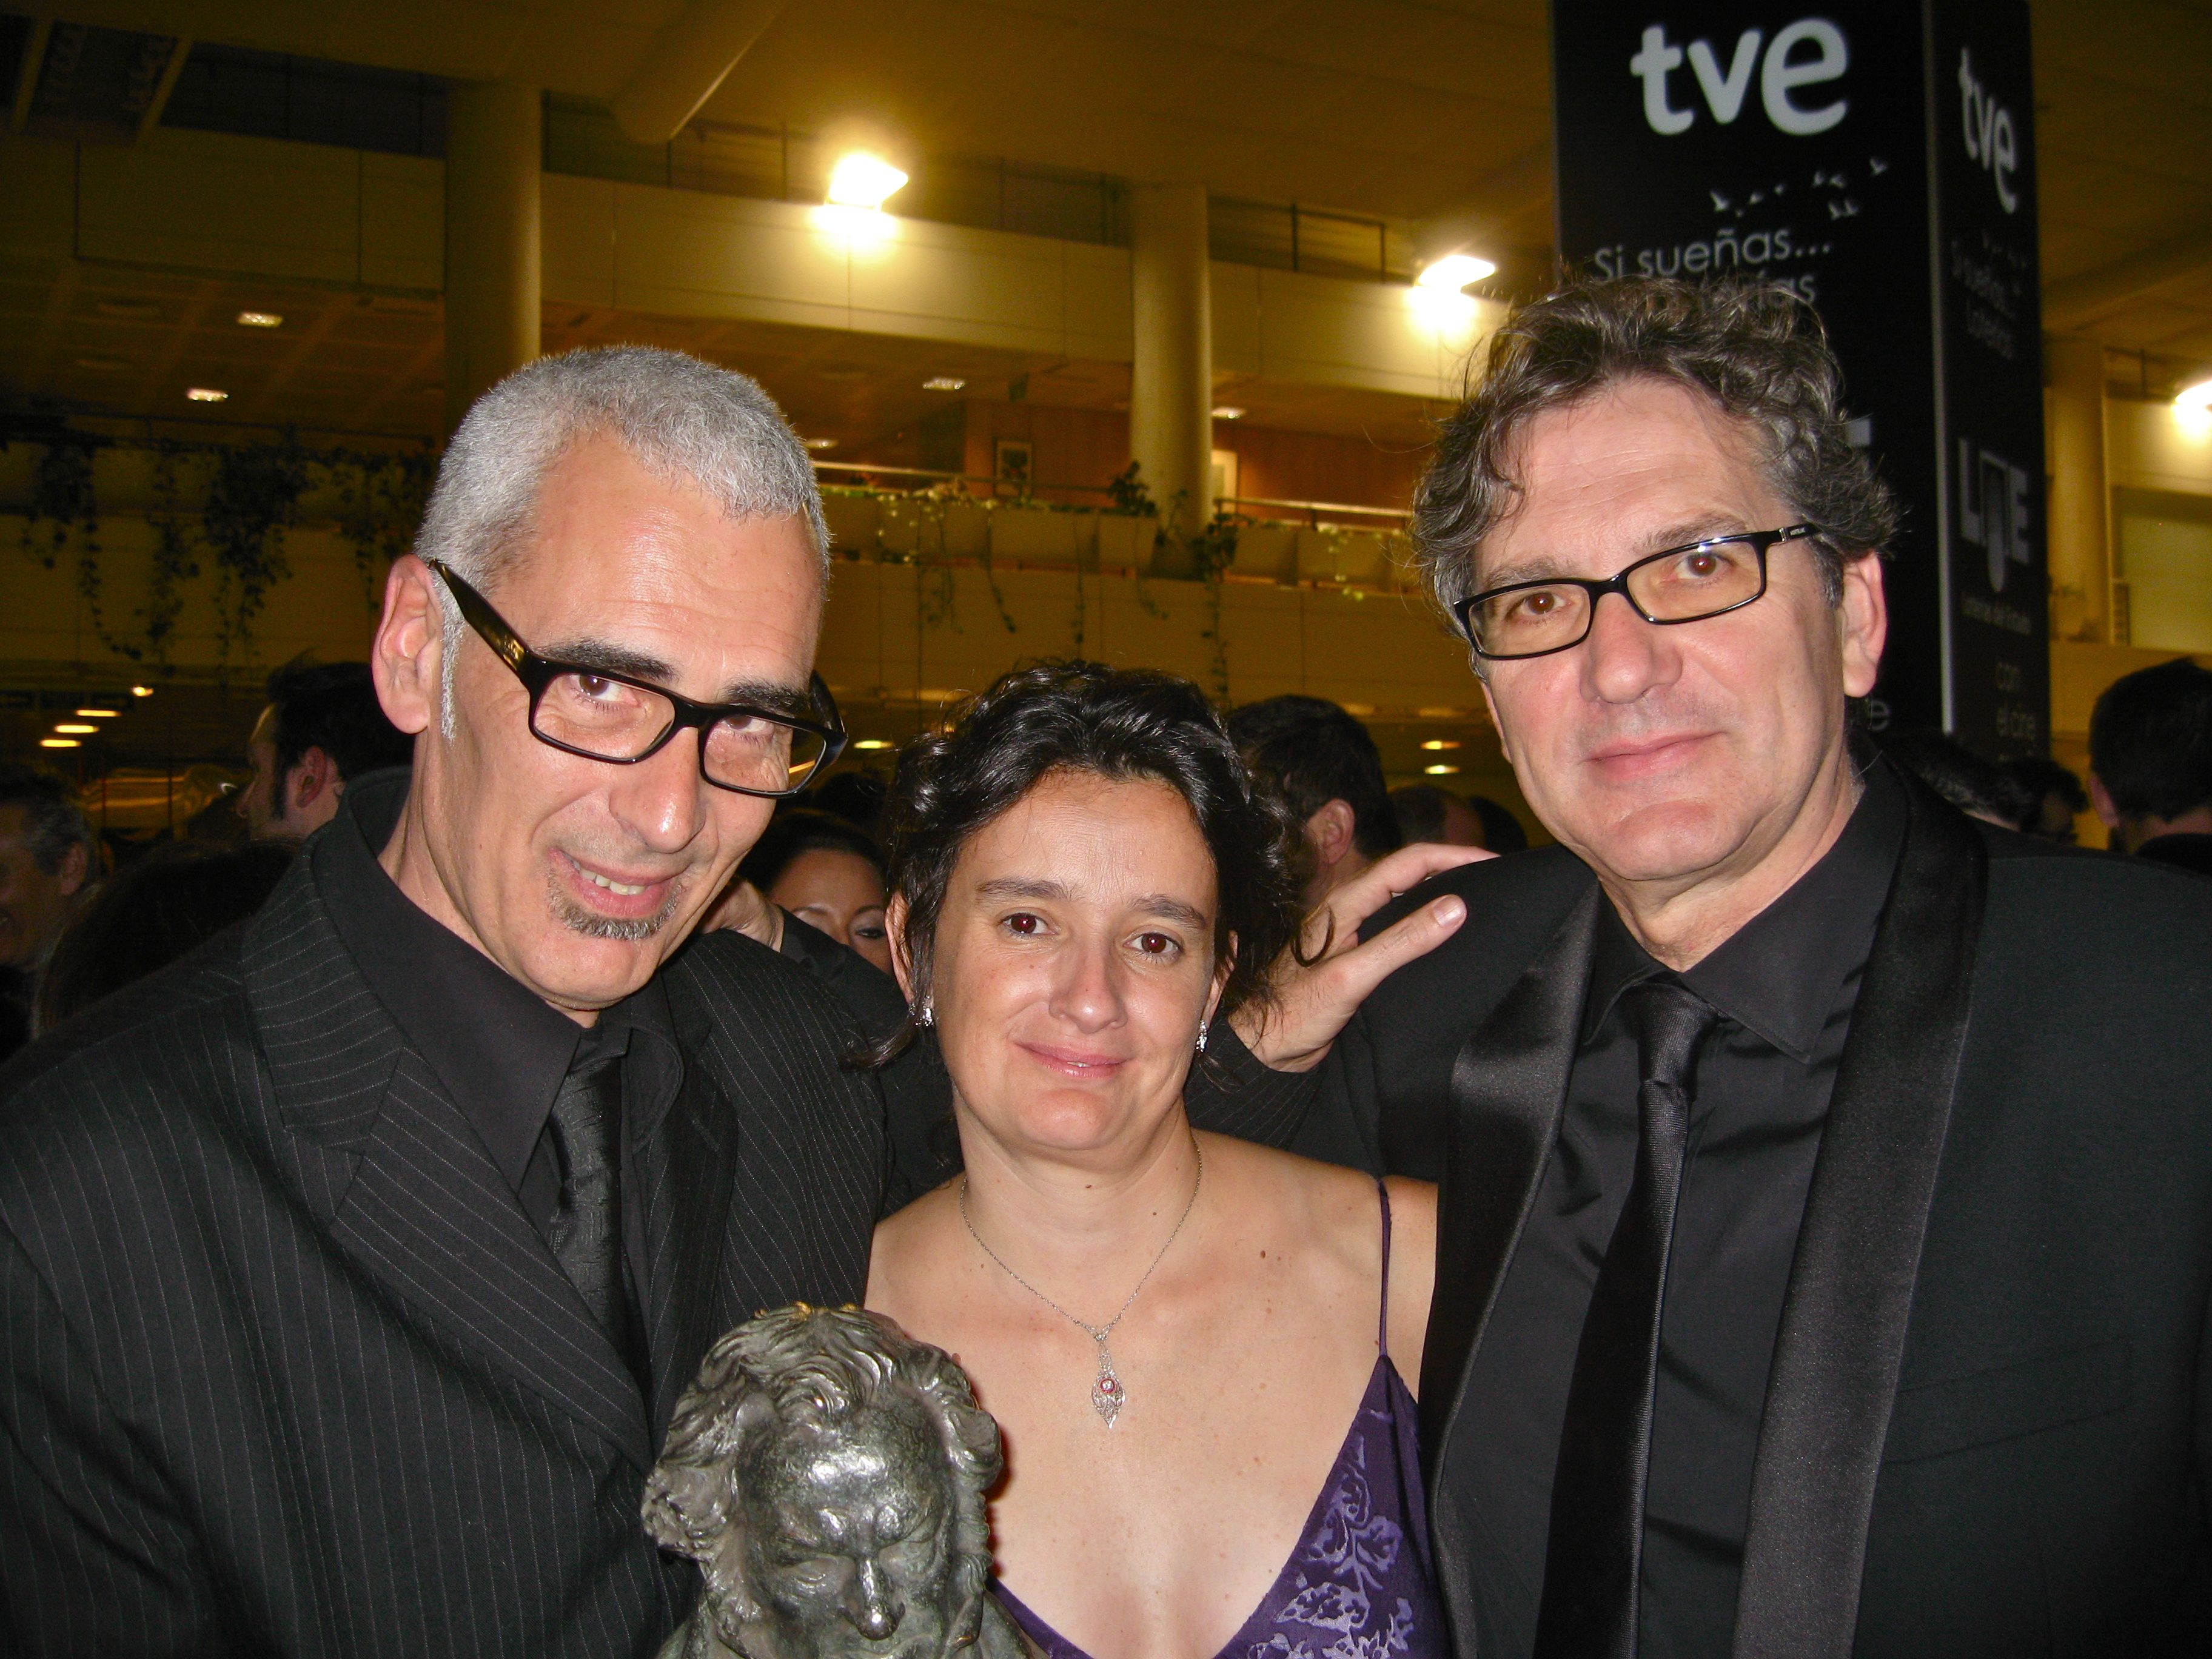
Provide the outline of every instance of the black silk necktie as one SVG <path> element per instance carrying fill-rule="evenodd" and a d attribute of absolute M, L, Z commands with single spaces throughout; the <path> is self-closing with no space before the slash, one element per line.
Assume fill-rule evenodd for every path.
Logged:
<path fill-rule="evenodd" d="M 629 1345 L 629 1304 L 623 1280 L 617 1133 L 620 1100 L 621 1055 L 583 1060 L 566 1075 L 550 1114 L 562 1171 L 558 1209 L 547 1232 L 554 1256 L 592 1314 L 628 1357 Z"/>
<path fill-rule="evenodd" d="M 1535 1659 L 1632 1659 L 1637 1651 L 1639 1576 L 1656 1372 L 1665 1279 L 1685 1158 L 1697 1050 L 1717 1017 L 1713 1009 L 1676 981 L 1656 978 L 1630 988 L 1624 994 L 1624 1011 L 1638 1043 L 1640 1067 L 1638 1144 L 1634 1176 L 1601 1265 L 1583 1328 L 1569 1392 L 1552 1495 L 1546 1568 L 1534 1647 Z"/>

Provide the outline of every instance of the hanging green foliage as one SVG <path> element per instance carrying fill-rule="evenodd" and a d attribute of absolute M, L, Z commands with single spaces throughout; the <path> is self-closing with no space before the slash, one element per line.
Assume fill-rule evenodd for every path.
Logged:
<path fill-rule="evenodd" d="M 289 434 L 276 443 L 220 448 L 201 522 L 216 583 L 219 662 L 228 665 L 234 649 L 250 652 L 253 628 L 270 588 L 290 574 L 283 532 L 296 519 L 298 501 L 308 481 L 308 457 Z"/>
<path fill-rule="evenodd" d="M 157 665 L 165 665 L 184 602 L 183 585 L 200 574 L 193 517 L 183 509 L 179 471 L 185 457 L 179 445 L 165 441 L 156 447 L 152 474 L 155 508 L 150 520 L 155 536 L 147 599 L 143 611 L 146 658 Z"/>
<path fill-rule="evenodd" d="M 325 455 L 319 462 L 338 499 L 338 535 L 349 544 L 368 606 L 374 611 L 380 603 L 382 579 L 392 563 L 411 549 L 435 477 L 436 456 L 427 448 L 398 453 L 341 451 Z"/>

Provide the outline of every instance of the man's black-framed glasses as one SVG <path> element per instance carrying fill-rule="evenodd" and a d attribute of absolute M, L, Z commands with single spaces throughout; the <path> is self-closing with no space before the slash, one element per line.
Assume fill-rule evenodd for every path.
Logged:
<path fill-rule="evenodd" d="M 1767 553 L 1776 544 L 1814 537 L 1814 526 L 1802 523 L 1779 529 L 1706 538 L 1647 555 L 1607 580 L 1559 577 L 1514 582 L 1477 593 L 1454 605 L 1454 615 L 1479 657 L 1493 660 L 1522 659 L 1571 649 L 1589 636 L 1599 601 L 1607 593 L 1620 594 L 1646 623 L 1668 626 L 1707 619 L 1749 605 L 1767 591 Z"/>
<path fill-rule="evenodd" d="M 708 783 L 734 793 L 770 798 L 795 794 L 841 754 L 848 738 L 830 692 L 818 675 L 812 676 L 809 695 L 816 718 L 745 704 L 700 704 L 645 681 L 605 669 L 542 658 L 529 649 L 488 601 L 461 577 L 438 560 L 425 560 L 449 591 L 471 628 L 514 674 L 530 696 L 529 729 L 538 740 L 562 751 L 615 764 L 634 764 L 651 757 L 683 730 L 700 731 L 700 772 Z"/>

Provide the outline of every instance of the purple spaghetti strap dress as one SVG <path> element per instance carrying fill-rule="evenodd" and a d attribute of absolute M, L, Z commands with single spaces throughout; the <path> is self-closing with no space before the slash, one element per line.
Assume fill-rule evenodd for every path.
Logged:
<path fill-rule="evenodd" d="M 1302 1528 L 1291 1554 L 1260 1603 L 1214 1659 L 1449 1659 L 1451 1650 L 1442 1604 L 1435 1587 L 1421 1477 L 1416 1404 L 1387 1352 L 1387 1323 L 1390 1221 L 1388 1197 L 1380 1184 L 1383 1247 L 1382 1305 L 1376 1364 L 1345 1441 Z M 1091 1659 L 999 1584 L 997 1597 L 1046 1659 Z"/>

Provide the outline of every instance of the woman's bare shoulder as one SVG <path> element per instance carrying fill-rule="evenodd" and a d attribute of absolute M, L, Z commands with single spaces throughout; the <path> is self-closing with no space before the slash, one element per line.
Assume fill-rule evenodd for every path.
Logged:
<path fill-rule="evenodd" d="M 878 1223 L 874 1231 L 866 1301 L 869 1307 L 900 1318 L 939 1275 L 935 1270 L 957 1220 L 957 1180 L 926 1193 Z"/>

